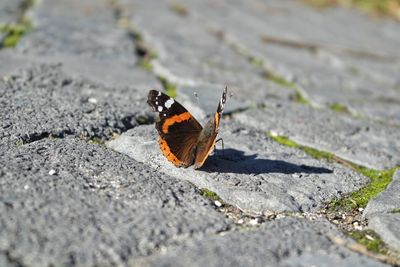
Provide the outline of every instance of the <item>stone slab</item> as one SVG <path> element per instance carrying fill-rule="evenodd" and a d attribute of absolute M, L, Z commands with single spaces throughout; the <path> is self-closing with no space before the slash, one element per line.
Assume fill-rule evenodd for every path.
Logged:
<path fill-rule="evenodd" d="M 180 179 L 189 181 L 200 188 L 205 188 L 216 193 L 226 202 L 252 213 L 260 213 L 264 211 L 313 211 L 318 209 L 322 203 L 328 202 L 334 198 L 338 198 L 344 194 L 357 190 L 367 183 L 368 179 L 342 166 L 312 159 L 302 151 L 280 145 L 265 136 L 264 132 L 229 121 L 222 121 L 220 136 L 224 138 L 225 148 L 223 156 L 221 150 L 216 151 L 219 156 L 209 157 L 202 169 L 196 170 L 189 168 L 177 168 L 166 160 L 159 148 L 156 140 L 157 134 L 154 126 L 140 126 L 126 132 L 117 138 L 107 143 L 107 146 L 134 159 L 171 176 Z"/>
<path fill-rule="evenodd" d="M 101 84 L 113 90 L 114 87 L 133 87 L 138 90 L 145 96 L 150 89 L 156 89 L 161 90 L 162 86 L 155 75 L 136 66 L 127 66 L 112 59 L 103 59 L 101 60 L 93 58 L 89 59 L 70 55 L 42 56 L 22 54 L 14 50 L 7 49 L 0 52 L 0 62 L 4 63 L 0 65 L 0 78 L 14 74 L 21 70 L 41 64 L 54 65 L 58 65 L 62 72 L 74 79 L 85 79 L 97 84 Z"/>
<path fill-rule="evenodd" d="M 268 81 L 262 77 L 262 70 L 255 64 L 249 63 L 249 59 L 239 55 L 220 40 L 212 30 L 207 28 L 191 16 L 180 16 L 173 11 L 172 2 L 146 1 L 123 1 L 119 2 L 125 16 L 131 17 L 131 24 L 140 31 L 146 42 L 157 53 L 157 57 L 153 62 L 155 73 L 162 76 L 179 85 L 199 87 L 214 85 L 218 88 L 217 95 L 222 87 L 228 86 L 240 101 L 250 103 L 271 95 L 275 97 L 287 99 L 293 94 L 292 90 Z"/>
<path fill-rule="evenodd" d="M 342 238 L 345 237 L 325 221 L 310 222 L 303 219 L 286 218 L 276 220 L 272 222 L 268 222 L 256 229 L 228 233 L 223 235 L 205 237 L 199 240 L 189 240 L 175 247 L 167 248 L 158 255 L 153 255 L 132 264 L 132 266 L 322 266 L 326 267 L 331 266 L 386 266 L 386 265 L 345 249 L 333 243 L 327 236 Z"/>
<path fill-rule="evenodd" d="M 311 107 L 292 103 L 278 102 L 270 101 L 265 104 L 265 108 L 261 109 L 251 109 L 234 115 L 235 120 L 250 126 L 259 128 L 267 132 L 272 132 L 279 135 L 286 136 L 300 144 L 321 150 L 330 152 L 342 158 L 367 167 L 377 169 L 385 169 L 400 165 L 400 137 L 400 128 L 396 126 L 392 126 L 356 118 L 328 110 L 317 110 Z"/>
<path fill-rule="evenodd" d="M 136 117 L 149 115 L 145 113 L 147 92 L 143 92 L 143 81 L 139 80 L 138 84 L 142 87 L 142 91 L 138 91 L 133 83 L 130 87 L 109 87 L 81 78 L 75 78 L 64 73 L 60 65 L 54 64 L 39 65 L 35 64 L 31 67 L 0 81 L 1 123 L 0 133 L 1 137 L 16 141 L 30 142 L 48 136 L 57 136 L 74 135 L 89 138 L 95 137 L 103 139 L 111 137 L 112 135 L 133 127 L 137 124 Z"/>
<path fill-rule="evenodd" d="M 87 0 L 87 1 L 74 0 L 70 1 L 56 0 L 39 0 L 30 11 L 29 15 L 35 30 L 24 36 L 18 44 L 17 49 L 24 53 L 52 56 L 65 55 L 71 55 L 86 58 L 102 60 L 112 60 L 132 67 L 136 62 L 135 48 L 133 40 L 129 36 L 127 31 L 118 28 L 116 16 L 111 4 L 106 1 Z"/>
<path fill-rule="evenodd" d="M 368 16 L 343 8 L 335 8 L 316 11 L 312 8 L 295 1 L 266 1 L 255 0 L 244 3 L 239 1 L 218 1 L 185 1 L 184 5 L 193 19 L 204 26 L 219 29 L 237 47 L 241 47 L 262 61 L 273 72 L 295 83 L 302 88 L 313 104 L 328 106 L 334 103 L 343 103 L 356 113 L 387 122 L 400 124 L 400 98 L 399 85 L 400 57 L 397 48 L 400 44 L 400 39 L 397 33 L 400 31 L 400 22 L 386 20 L 371 20 Z"/>
<path fill-rule="evenodd" d="M 231 224 L 222 214 L 217 212 L 211 202 L 203 198 L 197 190 L 187 182 L 178 180 L 147 167 L 124 155 L 115 152 L 100 145 L 88 143 L 76 138 L 64 138 L 62 139 L 46 139 L 19 146 L 0 147 L 0 217 L 0 263 L 11 266 L 126 266 L 128 261 L 158 252 L 160 247 L 173 244 L 185 239 L 199 238 L 205 235 L 212 235 L 229 229 Z"/>

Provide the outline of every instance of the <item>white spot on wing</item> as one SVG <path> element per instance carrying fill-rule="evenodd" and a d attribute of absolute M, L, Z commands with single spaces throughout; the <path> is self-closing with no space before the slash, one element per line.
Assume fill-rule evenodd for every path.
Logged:
<path fill-rule="evenodd" d="M 158 106 L 158 112 L 162 112 L 163 108 L 162 106 Z"/>
<path fill-rule="evenodd" d="M 165 107 L 168 109 L 171 107 L 174 102 L 175 101 L 171 98 L 169 99 L 165 102 Z"/>
<path fill-rule="evenodd" d="M 161 96 L 161 92 L 158 92 L 158 96 Z"/>
<path fill-rule="evenodd" d="M 155 101 L 155 104 L 158 105 L 158 101 Z"/>

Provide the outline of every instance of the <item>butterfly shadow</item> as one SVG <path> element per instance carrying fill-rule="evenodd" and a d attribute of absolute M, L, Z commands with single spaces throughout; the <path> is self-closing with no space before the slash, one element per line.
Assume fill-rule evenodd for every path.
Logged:
<path fill-rule="evenodd" d="M 202 171 L 209 172 L 229 173 L 246 174 L 278 173 L 289 174 L 301 173 L 316 174 L 321 174 L 332 173 L 333 171 L 327 168 L 295 164 L 281 160 L 273 160 L 261 158 L 258 158 L 258 154 L 247 155 L 242 151 L 234 149 L 226 149 L 222 150 L 215 150 L 214 154 L 209 158 L 201 169 Z"/>

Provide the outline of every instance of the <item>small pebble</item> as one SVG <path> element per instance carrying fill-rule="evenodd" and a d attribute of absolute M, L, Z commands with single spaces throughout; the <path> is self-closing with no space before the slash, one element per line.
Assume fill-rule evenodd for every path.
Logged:
<path fill-rule="evenodd" d="M 375 240 L 372 236 L 368 235 L 365 235 L 366 238 L 370 240 Z"/>
<path fill-rule="evenodd" d="M 220 201 L 216 200 L 217 201 L 214 201 L 215 206 L 220 207 L 222 206 L 222 203 Z"/>
<path fill-rule="evenodd" d="M 25 185 L 24 188 L 26 190 L 30 189 L 29 188 L 29 185 Z"/>
<path fill-rule="evenodd" d="M 49 172 L 49 175 L 55 175 L 56 173 L 57 172 L 53 169 L 52 168 Z"/>
<path fill-rule="evenodd" d="M 239 224 L 243 224 L 244 222 L 244 220 L 242 219 L 240 219 L 236 222 Z"/>
<path fill-rule="evenodd" d="M 258 223 L 258 218 L 256 218 L 249 221 L 250 226 L 251 225 L 257 225 Z"/>
<path fill-rule="evenodd" d="M 275 137 L 279 136 L 278 135 L 278 133 L 277 132 L 272 130 L 271 132 L 270 130 L 270 136 Z"/>
<path fill-rule="evenodd" d="M 90 103 L 96 104 L 97 103 L 97 99 L 93 98 L 89 98 L 88 101 Z"/>

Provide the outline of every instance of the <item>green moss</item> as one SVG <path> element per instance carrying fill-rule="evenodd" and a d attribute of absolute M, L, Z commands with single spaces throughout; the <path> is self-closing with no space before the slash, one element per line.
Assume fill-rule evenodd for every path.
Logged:
<path fill-rule="evenodd" d="M 330 161 L 335 161 L 352 168 L 361 174 L 369 178 L 370 178 L 370 183 L 363 188 L 339 200 L 335 200 L 330 203 L 330 208 L 337 209 L 342 208 L 346 210 L 351 210 L 357 208 L 364 208 L 370 200 L 374 198 L 387 187 L 392 180 L 392 178 L 396 170 L 400 167 L 396 167 L 386 170 L 376 170 L 367 168 L 353 163 L 339 158 L 329 152 L 319 150 L 305 146 L 300 145 L 286 137 L 269 134 L 269 136 L 277 142 L 286 146 L 293 147 L 302 150 L 314 158 L 319 159 L 324 159 Z"/>
<path fill-rule="evenodd" d="M 177 92 L 176 85 L 170 82 L 164 77 L 158 76 L 158 78 L 162 85 L 167 95 L 168 95 L 173 98 L 177 96 Z"/>
<path fill-rule="evenodd" d="M 355 170 L 367 177 L 371 180 L 369 184 L 365 187 L 359 190 L 340 200 L 334 202 L 332 207 L 336 208 L 341 207 L 347 210 L 358 208 L 363 208 L 367 205 L 370 200 L 374 198 L 385 189 L 392 180 L 394 173 L 398 167 L 396 167 L 386 170 L 381 171 L 379 170 L 370 169 L 350 163 Z"/>
<path fill-rule="evenodd" d="M 184 17 L 188 15 L 189 13 L 186 7 L 183 5 L 179 3 L 173 3 L 169 6 L 172 11 L 179 15 Z"/>
<path fill-rule="evenodd" d="M 103 145 L 101 146 L 105 145 L 105 140 L 102 139 L 97 137 L 92 137 L 89 141 L 89 143 L 100 145 Z"/>
<path fill-rule="evenodd" d="M 151 62 L 147 60 L 141 60 L 138 62 L 138 66 L 143 69 L 147 71 L 149 71 L 153 69 L 153 66 Z"/>
<path fill-rule="evenodd" d="M 249 62 L 255 66 L 259 67 L 263 67 L 263 61 L 261 59 L 251 56 L 249 56 Z"/>
<path fill-rule="evenodd" d="M 400 213 L 400 208 L 397 208 L 392 210 L 391 209 L 390 213 Z"/>
<path fill-rule="evenodd" d="M 32 29 L 29 23 L 19 23 L 17 24 L 0 24 L 0 32 L 5 33 L 6 35 L 1 44 L 1 47 L 15 47 L 21 37 Z"/>
<path fill-rule="evenodd" d="M 336 112 L 345 113 L 350 113 L 350 112 L 347 107 L 339 103 L 333 103 L 329 106 L 330 108 L 330 109 Z"/>
<path fill-rule="evenodd" d="M 400 0 L 334 0 L 336 1 L 328 0 L 302 0 L 309 4 L 320 8 L 324 8 L 335 5 L 357 8 L 368 13 L 379 15 L 389 16 L 400 20 Z"/>
<path fill-rule="evenodd" d="M 295 94 L 293 98 L 293 101 L 300 104 L 308 105 L 309 103 L 309 101 L 300 93 L 301 92 L 297 90 L 296 89 Z"/>
<path fill-rule="evenodd" d="M 218 201 L 222 203 L 224 203 L 222 199 L 214 192 L 204 188 L 203 188 L 199 190 L 201 191 L 200 192 L 202 196 L 213 201 Z"/>
<path fill-rule="evenodd" d="M 275 83 L 284 87 L 291 88 L 291 89 L 295 88 L 295 84 L 286 80 L 285 78 L 273 73 L 272 71 L 268 70 L 264 70 L 263 75 L 263 77 Z"/>
<path fill-rule="evenodd" d="M 366 230 L 364 231 L 353 231 L 347 232 L 348 236 L 349 236 L 359 243 L 365 246 L 368 250 L 376 253 L 387 254 L 388 250 L 385 244 L 381 239 L 379 235 L 378 235 L 374 232 L 370 230 Z"/>
<path fill-rule="evenodd" d="M 15 143 L 16 146 L 18 147 L 24 145 L 24 141 L 22 140 L 17 140 Z"/>
<path fill-rule="evenodd" d="M 316 150 L 316 149 L 300 145 L 295 142 L 284 136 L 278 136 L 270 134 L 267 135 L 270 137 L 275 141 L 283 145 L 296 148 L 302 150 L 308 154 L 312 157 L 317 159 L 321 159 L 332 160 L 333 158 L 333 154 L 328 152 Z"/>
<path fill-rule="evenodd" d="M 137 123 L 141 125 L 145 125 L 150 124 L 150 119 L 148 117 L 144 116 L 140 116 L 136 117 L 136 119 Z"/>
<path fill-rule="evenodd" d="M 152 70 L 153 66 L 151 61 L 157 57 L 157 55 L 154 50 L 151 49 L 145 42 L 142 36 L 139 31 L 132 27 L 128 26 L 124 26 L 129 28 L 129 33 L 132 39 L 134 40 L 135 44 L 135 54 L 139 57 L 138 66 L 141 68 L 148 71 Z M 128 22 L 124 22 L 121 24 L 125 24 Z"/>
<path fill-rule="evenodd" d="M 298 148 L 300 146 L 297 143 L 291 140 L 287 137 L 283 136 L 279 136 L 273 135 L 269 133 L 268 136 L 272 138 L 275 141 L 281 144 L 286 146 Z"/>

